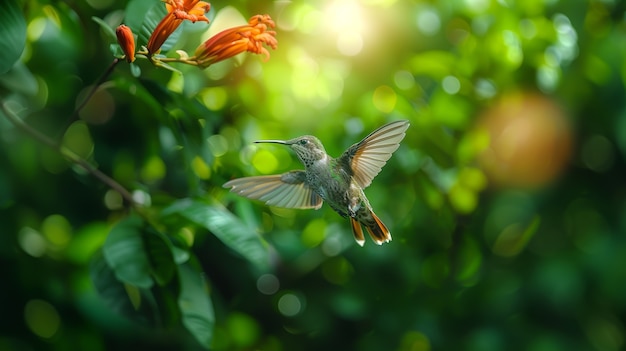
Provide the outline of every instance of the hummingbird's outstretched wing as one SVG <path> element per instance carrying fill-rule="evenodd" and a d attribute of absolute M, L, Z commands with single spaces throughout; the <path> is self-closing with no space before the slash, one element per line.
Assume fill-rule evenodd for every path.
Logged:
<path fill-rule="evenodd" d="M 374 178 L 381 170 L 394 151 L 398 149 L 399 144 L 404 137 L 410 123 L 406 120 L 402 120 L 389 123 L 375 130 L 362 140 L 349 148 L 342 154 L 338 160 L 342 165 L 349 165 L 353 173 L 353 177 L 362 188 L 369 186 Z"/>
<path fill-rule="evenodd" d="M 322 205 L 323 199 L 306 184 L 306 175 L 305 171 L 297 170 L 299 171 L 291 171 L 280 175 L 258 176 L 234 179 L 224 184 L 223 187 L 230 188 L 232 192 L 248 198 L 263 201 L 268 205 L 279 207 L 299 209 L 319 209 Z"/>

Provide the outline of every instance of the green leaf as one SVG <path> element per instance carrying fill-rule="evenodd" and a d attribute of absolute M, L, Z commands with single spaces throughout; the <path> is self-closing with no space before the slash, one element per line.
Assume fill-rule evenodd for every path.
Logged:
<path fill-rule="evenodd" d="M 107 23 L 103 20 L 97 17 L 93 16 L 92 20 L 97 23 L 104 32 L 108 38 L 109 39 L 114 42 L 117 42 L 117 36 L 114 29 L 110 27 L 108 23 Z"/>
<path fill-rule="evenodd" d="M 190 199 L 186 199 L 174 203 L 163 211 L 163 215 L 178 213 L 192 222 L 209 230 L 226 245 L 238 253 L 253 264 L 257 268 L 261 271 L 267 270 L 269 263 L 269 255 L 267 246 L 260 236 L 225 208 L 218 204 L 208 204 L 203 202 Z"/>
<path fill-rule="evenodd" d="M 116 277 L 114 270 L 109 266 L 102 253 L 98 252 L 93 258 L 90 265 L 90 275 L 96 290 L 106 305 L 110 307 L 115 312 L 140 322 L 145 323 L 152 324 L 153 314 L 148 303 L 142 303 L 145 296 L 150 295 L 150 290 L 140 289 L 136 290 L 128 289 L 129 286 L 119 281 Z M 132 291 L 138 293 L 134 295 Z M 133 296 L 131 299 L 130 292 Z"/>
<path fill-rule="evenodd" d="M 132 76 L 136 78 L 140 77 L 141 75 L 141 70 L 140 66 L 135 63 L 130 63 L 130 71 Z"/>
<path fill-rule="evenodd" d="M 159 5 L 165 10 L 165 6 L 162 2 L 150 0 L 133 0 L 129 1 L 125 11 L 126 12 L 126 16 L 124 21 L 127 26 L 130 27 L 133 32 L 139 36 L 137 45 L 146 45 L 148 39 L 150 35 L 144 35 L 142 39 L 140 32 L 145 17 L 147 12 L 153 7 Z"/>
<path fill-rule="evenodd" d="M 160 1 L 146 0 L 133 0 L 128 3 L 126 10 L 126 18 L 125 22 L 138 36 L 138 47 L 147 45 L 149 39 L 152 33 L 161 20 L 165 17 L 167 11 L 164 3 Z M 185 20 L 168 38 L 161 47 L 161 52 L 167 52 L 179 40 L 186 22 Z"/>
<path fill-rule="evenodd" d="M 174 275 L 175 274 L 176 266 L 170 245 L 153 229 L 148 229 L 144 235 L 144 242 L 151 265 L 152 269 L 152 275 L 158 284 L 162 286 L 170 282 Z"/>
<path fill-rule="evenodd" d="M 39 83 L 27 66 L 22 62 L 17 62 L 6 72 L 0 76 L 0 84 L 10 90 L 30 96 L 36 96 L 39 91 Z"/>
<path fill-rule="evenodd" d="M 145 288 L 150 288 L 154 282 L 151 276 L 151 267 L 142 236 L 142 221 L 139 217 L 131 216 L 118 223 L 111 231 L 105 242 L 103 249 L 104 256 L 108 264 L 114 271 L 116 276 L 120 281 L 140 287 Z"/>
<path fill-rule="evenodd" d="M 0 12 L 0 36 L 3 40 L 0 40 L 0 74 L 6 73 L 15 63 L 21 55 L 24 49 L 26 41 L 26 23 L 17 0 L 7 0 L 4 3 Z"/>
<path fill-rule="evenodd" d="M 178 303 L 182 316 L 182 323 L 203 347 L 209 348 L 212 339 L 215 322 L 214 312 L 211 300 L 209 296 L 205 280 L 202 274 L 189 263 L 178 266 L 178 272 L 180 279 L 181 289 Z"/>

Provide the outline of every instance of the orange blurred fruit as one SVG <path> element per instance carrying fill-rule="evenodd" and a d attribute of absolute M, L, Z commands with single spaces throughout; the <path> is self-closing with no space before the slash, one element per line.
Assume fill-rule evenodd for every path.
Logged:
<path fill-rule="evenodd" d="M 493 183 L 498 186 L 522 188 L 536 188 L 544 186 L 555 180 L 566 167 L 571 153 L 572 133 L 570 124 L 563 110 L 552 99 L 537 93 L 516 93 L 507 95 L 498 100 L 479 117 L 477 127 L 487 131 L 490 138 L 489 146 L 479 155 L 480 164 Z"/>

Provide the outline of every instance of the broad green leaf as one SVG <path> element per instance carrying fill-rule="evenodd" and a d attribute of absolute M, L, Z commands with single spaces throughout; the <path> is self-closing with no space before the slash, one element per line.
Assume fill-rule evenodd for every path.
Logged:
<path fill-rule="evenodd" d="M 154 284 L 151 274 L 151 267 L 142 236 L 142 220 L 135 216 L 131 216 L 118 223 L 111 231 L 105 242 L 103 249 L 104 256 L 108 264 L 114 271 L 116 276 L 120 281 L 143 288 L 149 288 Z"/>
<path fill-rule="evenodd" d="M 182 316 L 182 321 L 184 325 L 200 344 L 207 348 L 209 347 L 212 340 L 215 321 L 214 311 L 205 280 L 202 274 L 189 263 L 178 266 L 178 272 L 180 279 L 181 290 L 178 303 Z"/>
<path fill-rule="evenodd" d="M 139 289 L 129 290 L 128 285 L 121 282 L 116 278 L 116 273 L 108 264 L 102 253 L 98 252 L 91 261 L 90 268 L 90 275 L 96 290 L 107 306 L 109 306 L 113 311 L 137 321 L 145 323 L 153 324 L 153 313 L 148 303 L 141 302 L 151 294 L 149 290 Z"/>
<path fill-rule="evenodd" d="M 7 0 L 4 3 L 0 12 L 0 36 L 3 40 L 0 40 L 0 74 L 6 73 L 15 63 L 21 55 L 24 49 L 26 41 L 26 24 L 17 0 Z"/>
<path fill-rule="evenodd" d="M 247 226 L 234 215 L 221 205 L 217 204 L 209 204 L 199 201 L 190 199 L 186 199 L 176 202 L 164 210 L 163 215 L 178 213 L 192 222 L 209 230 L 226 245 L 238 253 L 249 261 L 262 272 L 269 267 L 269 255 L 267 245 L 255 231 Z"/>
<path fill-rule="evenodd" d="M 123 284 L 116 279 L 115 273 L 107 263 L 102 254 L 98 253 L 93 259 L 90 266 L 90 274 L 95 287 L 99 294 L 113 310 L 118 311 L 133 310 L 132 305 Z"/>
<path fill-rule="evenodd" d="M 175 273 L 176 266 L 170 245 L 160 235 L 160 234 L 153 230 L 147 230 L 144 234 L 144 242 L 146 249 L 152 268 L 152 275 L 159 285 L 165 285 L 171 281 Z"/>

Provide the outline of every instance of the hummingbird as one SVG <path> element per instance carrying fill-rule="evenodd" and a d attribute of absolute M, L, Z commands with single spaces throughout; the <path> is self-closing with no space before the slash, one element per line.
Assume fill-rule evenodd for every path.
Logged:
<path fill-rule="evenodd" d="M 392 240 L 391 233 L 374 212 L 363 190 L 370 185 L 374 178 L 398 148 L 410 124 L 408 120 L 400 120 L 383 125 L 358 142 L 349 147 L 339 158 L 333 158 L 327 154 L 323 145 L 315 136 L 307 135 L 288 140 L 259 140 L 254 143 L 273 143 L 289 146 L 304 165 L 305 170 L 293 170 L 279 175 L 256 176 L 234 179 L 224 183 L 224 187 L 241 196 L 262 201 L 271 206 L 299 209 L 319 209 L 325 200 L 331 208 L 344 218 L 349 216 L 355 241 L 362 247 L 365 242 L 362 226 L 366 229 L 373 241 L 379 245 Z"/>

